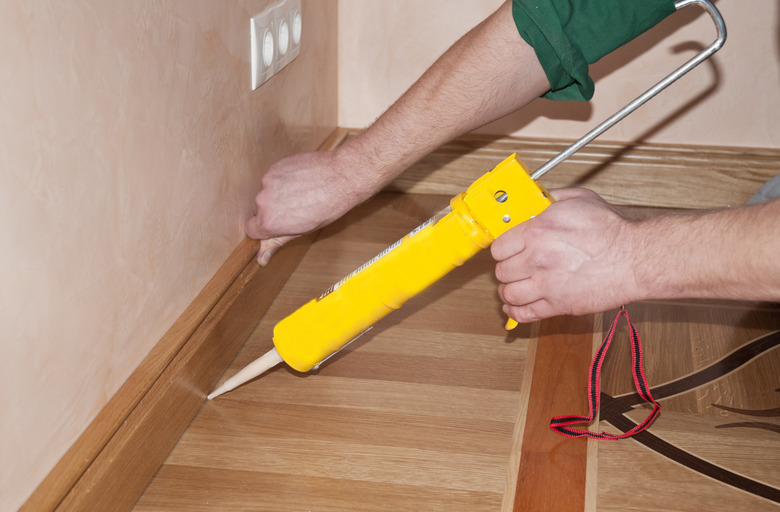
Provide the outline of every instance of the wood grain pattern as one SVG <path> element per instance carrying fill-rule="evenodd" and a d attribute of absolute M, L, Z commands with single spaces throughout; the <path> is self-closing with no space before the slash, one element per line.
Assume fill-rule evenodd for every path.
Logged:
<path fill-rule="evenodd" d="M 259 245 L 257 241 L 245 238 L 183 313 L 91 423 L 28 499 L 19 511 L 26 512 L 54 510 L 68 494 L 68 500 L 74 503 L 80 501 L 75 497 L 78 490 L 77 483 L 100 457 L 103 450 L 114 440 L 119 430 L 137 409 L 142 401 L 167 370 L 198 329 L 209 328 L 206 322 L 208 315 L 218 316 L 227 312 L 214 311 L 217 306 L 251 263 Z M 308 238 L 297 243 L 290 256 L 292 261 L 285 266 L 276 265 L 277 276 L 271 281 L 276 283 L 267 290 L 266 305 L 284 281 L 285 273 L 288 277 L 305 248 Z M 343 129 L 335 129 L 321 146 L 320 150 L 329 150 L 341 143 L 348 132 Z M 161 463 L 167 450 L 155 444 L 154 449 L 163 449 L 148 457 Z M 146 484 L 137 483 L 134 488 L 136 499 Z M 110 459 L 110 465 L 121 468 L 125 461 Z M 150 473 L 139 478 L 139 482 L 150 479 L 155 471 L 149 466 Z M 152 419 L 151 423 L 160 427 L 160 419 Z M 173 443 L 181 432 L 180 428 L 175 438 L 168 437 Z M 143 455 L 143 451 L 136 446 L 134 451 Z M 228 308 L 232 305 L 223 301 L 221 305 Z M 142 413 L 143 417 L 150 418 L 147 412 Z M 250 326 L 257 322 L 259 315 Z M 100 471 L 109 471 L 105 467 Z"/>
<path fill-rule="evenodd" d="M 513 510 L 516 496 L 518 477 L 521 464 L 525 462 L 521 460 L 522 447 L 527 419 L 528 408 L 525 404 L 529 403 L 536 360 L 536 352 L 538 344 L 538 322 L 533 324 L 529 344 L 520 392 L 520 404 L 515 422 L 512 445 L 507 470 L 507 480 L 501 506 L 501 512 L 508 512 Z"/>
<path fill-rule="evenodd" d="M 204 406 L 134 508 L 137 512 L 179 510 L 512 510 L 699 510 L 704 502 L 710 510 L 769 509 L 773 503 L 715 481 L 632 440 L 610 443 L 559 438 L 548 429 L 550 415 L 585 412 L 587 371 L 594 344 L 598 344 L 611 313 L 576 319 L 554 319 L 507 335 L 500 330 L 503 320 L 496 299 L 491 260 L 484 253 L 402 308 L 315 373 L 301 375 L 282 367 Z M 707 447 L 701 454 L 737 474 L 775 482 L 777 459 L 771 448 L 777 434 L 757 427 L 753 435 L 742 434 L 728 449 L 724 432 L 745 431 L 746 416 L 707 405 L 705 398 L 716 398 L 724 406 L 771 412 L 776 405 L 777 352 L 771 352 L 739 371 L 680 395 L 662 399 L 667 407 L 651 430 L 694 452 Z M 447 196 L 384 193 L 322 233 L 231 366 L 225 378 L 270 348 L 273 324 L 400 237 L 446 202 Z M 646 342 L 646 369 L 651 383 L 689 373 L 743 346 L 780 323 L 777 306 L 723 301 L 656 301 L 631 306 L 632 316 Z M 714 190 L 716 200 L 707 199 L 711 165 L 694 152 L 681 151 L 685 167 L 700 167 L 693 203 L 655 183 L 648 186 L 662 195 L 655 208 L 627 208 L 632 218 L 657 214 L 673 206 L 682 208 L 731 200 L 728 191 Z M 423 182 L 409 191 L 460 189 L 496 162 L 471 154 L 483 150 L 480 144 L 470 149 L 445 148 L 430 157 L 433 167 L 458 163 L 446 171 L 458 184 Z M 632 392 L 622 331 L 617 333 L 604 376 L 604 390 L 613 394 Z M 770 156 L 759 152 L 748 155 L 760 173 L 724 172 L 735 181 L 740 202 L 770 171 Z M 646 166 L 656 158 L 667 164 L 673 157 L 651 147 Z M 617 431 L 610 411 L 594 428 Z M 628 422 L 647 413 L 640 404 L 625 414 Z M 629 194 L 613 187 L 626 201 L 647 202 Z M 724 412 L 735 417 L 724 429 L 719 421 Z M 714 163 L 737 157 L 727 149 Z M 503 158 L 508 148 L 498 144 L 495 159 Z M 661 179 L 664 173 L 648 175 L 650 181 Z M 454 144 L 477 144 L 469 138 Z"/>
<path fill-rule="evenodd" d="M 497 510 L 503 498 L 513 431 L 518 412 L 529 331 L 527 326 L 507 335 L 495 290 L 492 260 L 485 251 L 382 321 L 369 333 L 327 362 L 319 371 L 302 375 L 282 367 L 205 405 L 135 507 L 135 511 L 159 511 L 198 507 L 214 510 Z M 231 367 L 228 376 L 270 348 L 273 324 L 421 223 L 448 202 L 446 196 L 384 194 L 346 219 L 323 231 Z M 170 493 L 190 494 L 190 490 L 209 501 L 208 505 L 179 502 Z M 232 495 L 226 489 L 257 487 L 265 488 Z"/>
<path fill-rule="evenodd" d="M 542 322 L 534 363 L 535 368 L 520 456 L 521 464 L 518 474 L 513 511 L 548 510 L 560 512 L 583 511 L 585 504 L 587 465 L 587 439 L 567 439 L 549 430 L 549 420 L 554 416 L 573 414 L 587 414 L 587 396 L 581 392 L 583 383 L 587 383 L 592 347 L 594 320 L 592 316 L 549 319 Z"/>
<path fill-rule="evenodd" d="M 716 301 L 675 301 L 632 304 L 628 309 L 644 340 L 647 377 L 654 397 L 663 405 L 661 417 L 633 443 L 615 446 L 611 443 L 601 443 L 599 453 L 598 510 L 669 510 L 776 510 L 780 503 L 780 453 L 775 448 L 780 437 L 780 331 L 780 305 Z M 626 344 L 617 343 L 604 362 L 601 427 L 617 432 L 640 420 L 649 410 L 634 395 L 629 376 L 630 357 Z M 617 339 L 626 338 L 625 332 L 616 332 Z M 630 484 L 633 494 L 623 491 Z M 656 488 L 666 489 L 660 495 Z"/>
<path fill-rule="evenodd" d="M 309 240 L 303 237 L 282 248 L 285 255 L 262 269 L 254 260 L 250 262 L 228 289 L 154 383 L 148 392 L 133 410 L 55 510 L 61 511 L 90 510 L 130 510 L 135 502 L 201 406 L 206 395 L 213 387 L 225 367 L 238 351 L 296 264 L 308 248 Z"/>

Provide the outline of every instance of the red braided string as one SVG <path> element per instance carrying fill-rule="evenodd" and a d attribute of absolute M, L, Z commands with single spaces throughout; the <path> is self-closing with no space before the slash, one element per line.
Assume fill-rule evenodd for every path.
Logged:
<path fill-rule="evenodd" d="M 641 340 L 635 326 L 631 323 L 628 312 L 623 307 L 618 312 L 605 338 L 596 353 L 590 367 L 590 376 L 588 386 L 589 416 L 568 415 L 552 417 L 550 424 L 551 429 L 566 437 L 577 438 L 585 436 L 596 439 L 616 440 L 630 437 L 644 430 L 653 422 L 660 412 L 660 406 L 653 398 L 643 370 L 643 356 Z M 645 420 L 627 432 L 618 435 L 605 432 L 592 432 L 584 429 L 570 428 L 569 425 L 583 423 L 589 423 L 593 421 L 599 406 L 601 371 L 603 362 L 613 338 L 619 320 L 624 314 L 628 324 L 632 353 L 632 373 L 635 386 L 639 394 L 644 400 L 653 404 L 653 408 Z"/>

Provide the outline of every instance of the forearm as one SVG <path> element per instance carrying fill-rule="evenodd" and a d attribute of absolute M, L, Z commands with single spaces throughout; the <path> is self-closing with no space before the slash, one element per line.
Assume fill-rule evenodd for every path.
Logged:
<path fill-rule="evenodd" d="M 342 155 L 353 163 L 358 160 L 371 181 L 368 185 L 376 191 L 419 159 L 449 140 L 514 111 L 527 104 L 548 90 L 549 84 L 532 48 L 520 37 L 512 19 L 511 3 L 507 3 L 462 38 L 443 54 L 421 78 L 369 128 L 340 148 Z"/>
<path fill-rule="evenodd" d="M 780 199 L 763 204 L 730 210 L 715 211 L 707 214 L 670 216 L 637 222 L 632 226 L 637 289 L 637 299 L 690 298 L 724 298 L 742 300 L 769 300 L 780 301 Z"/>

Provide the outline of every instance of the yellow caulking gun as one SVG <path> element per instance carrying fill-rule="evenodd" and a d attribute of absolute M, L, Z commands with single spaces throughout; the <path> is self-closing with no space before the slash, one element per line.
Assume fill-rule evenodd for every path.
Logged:
<path fill-rule="evenodd" d="M 681 0 L 675 3 L 676 10 L 698 3 L 708 11 L 716 25 L 718 37 L 711 45 L 530 175 L 514 154 L 474 182 L 466 191 L 452 198 L 449 207 L 424 223 L 371 260 L 278 323 L 273 332 L 274 348 L 241 370 L 207 397 L 211 399 L 235 388 L 283 361 L 300 373 L 318 368 L 323 362 L 370 329 L 378 321 L 486 247 L 507 230 L 541 213 L 552 201 L 549 193 L 535 181 L 721 48 L 725 41 L 726 29 L 721 15 L 709 0 Z M 512 329 L 518 324 L 510 318 L 505 328 Z"/>

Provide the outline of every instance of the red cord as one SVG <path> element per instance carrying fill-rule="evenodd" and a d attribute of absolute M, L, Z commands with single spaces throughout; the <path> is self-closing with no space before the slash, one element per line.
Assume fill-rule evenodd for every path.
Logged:
<path fill-rule="evenodd" d="M 616 440 L 630 437 L 644 430 L 653 422 L 660 412 L 660 406 L 653 398 L 643 370 L 643 359 L 641 342 L 638 332 L 630 320 L 624 307 L 618 312 L 613 323 L 604 340 L 595 355 L 590 367 L 590 376 L 588 386 L 589 416 L 557 416 L 552 418 L 550 424 L 551 429 L 566 437 L 577 438 L 585 436 L 596 439 Z M 568 425 L 593 422 L 599 403 L 601 370 L 604 359 L 611 343 L 619 320 L 624 314 L 629 327 L 632 352 L 632 369 L 634 384 L 639 394 L 644 400 L 653 404 L 653 409 L 645 420 L 627 432 L 618 435 L 605 432 L 593 432 L 583 429 L 569 428 Z"/>

